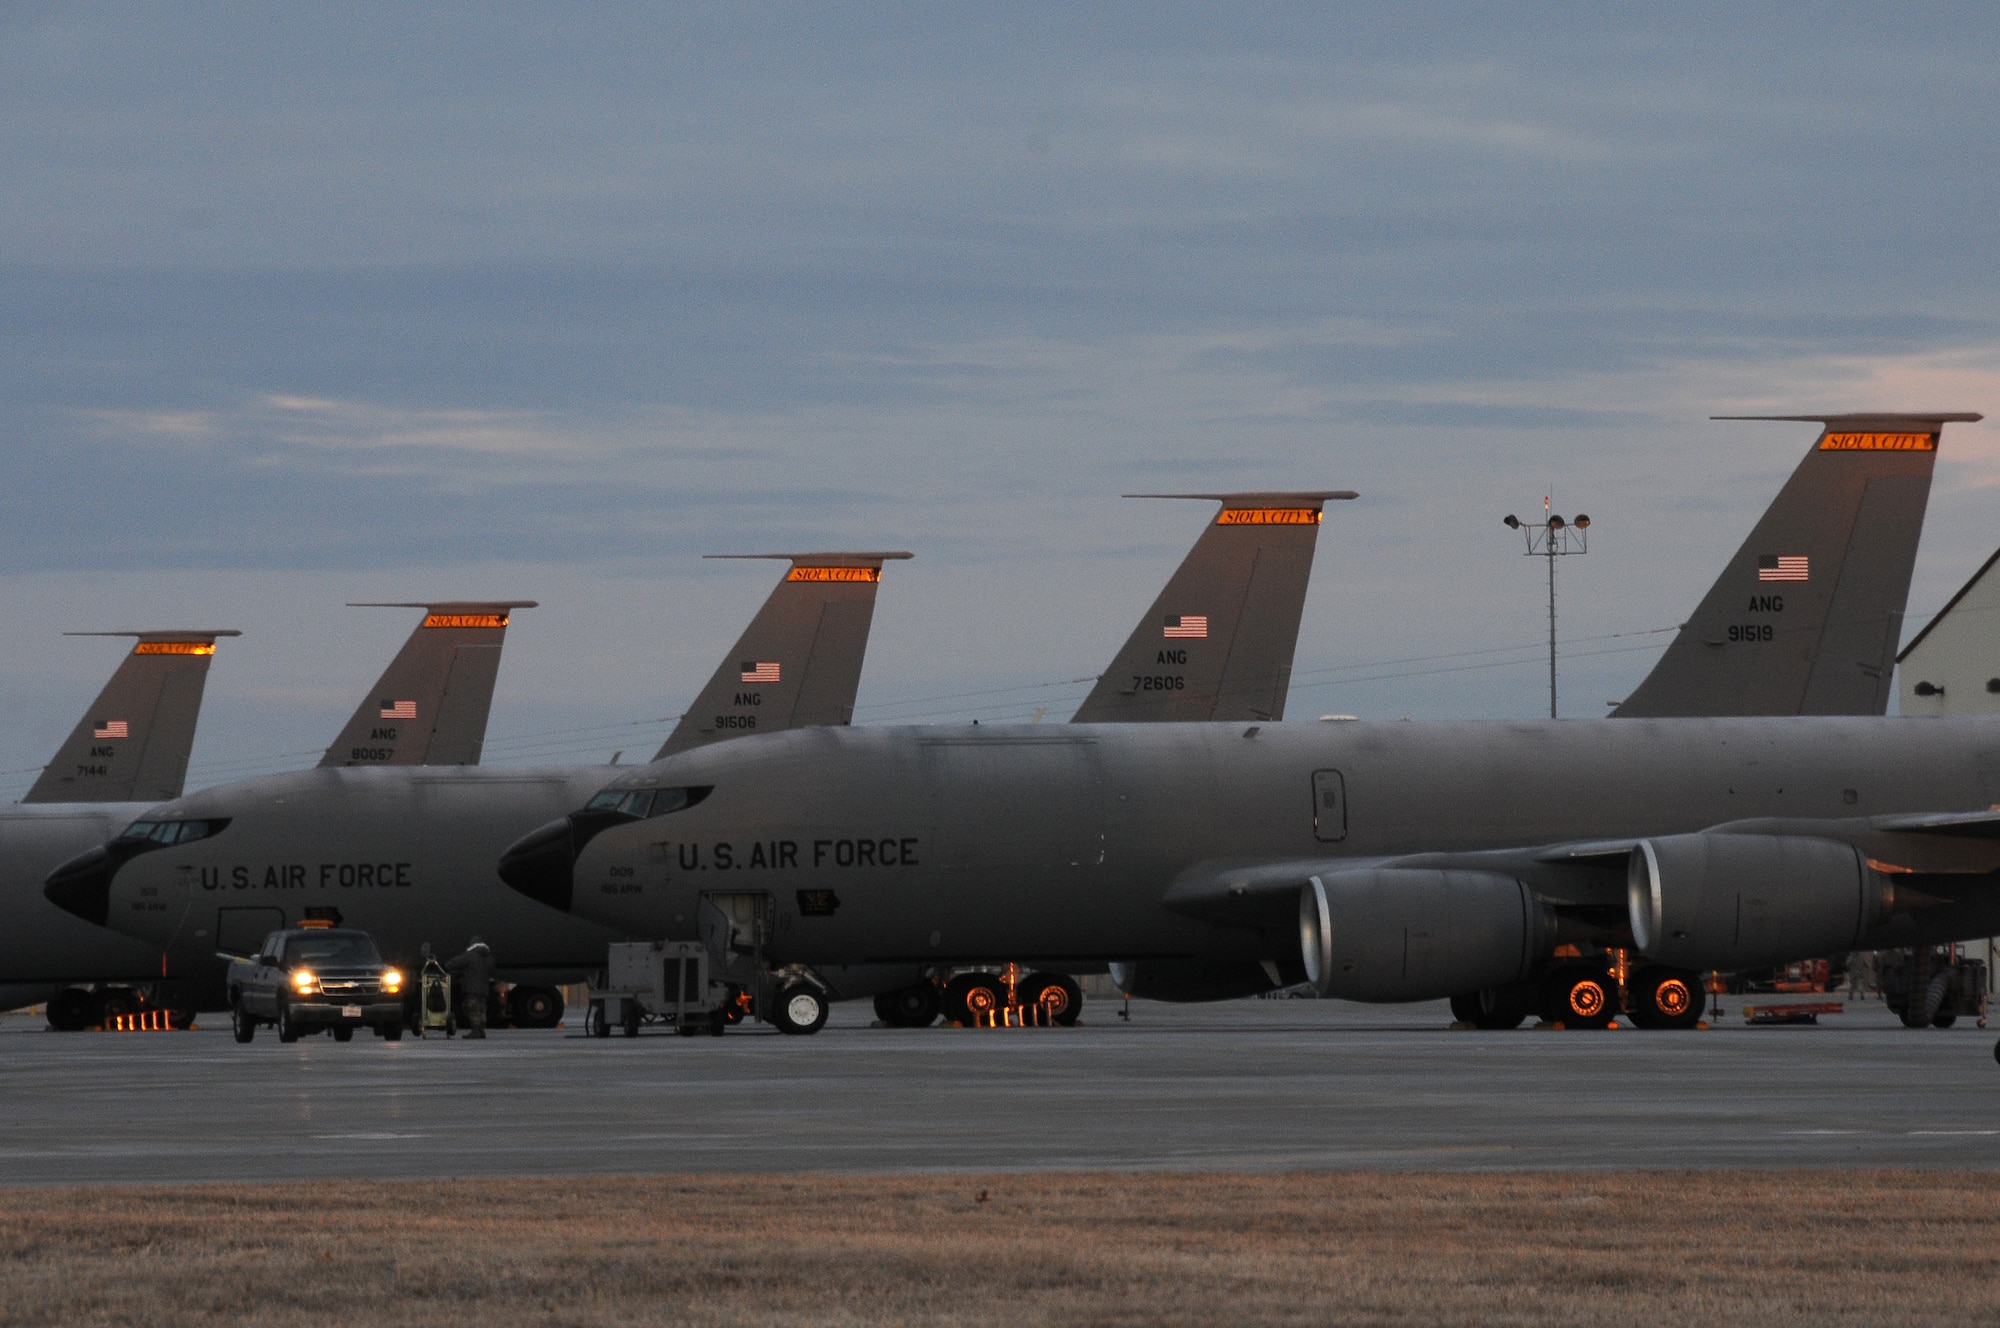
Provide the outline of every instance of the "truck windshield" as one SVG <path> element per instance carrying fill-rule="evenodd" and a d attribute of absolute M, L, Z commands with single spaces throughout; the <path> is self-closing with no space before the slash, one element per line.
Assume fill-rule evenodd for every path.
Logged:
<path fill-rule="evenodd" d="M 284 962 L 286 966 L 302 964 L 314 968 L 379 965 L 382 961 L 378 949 L 369 936 L 329 934 L 320 936 L 294 938 L 287 943 Z"/>

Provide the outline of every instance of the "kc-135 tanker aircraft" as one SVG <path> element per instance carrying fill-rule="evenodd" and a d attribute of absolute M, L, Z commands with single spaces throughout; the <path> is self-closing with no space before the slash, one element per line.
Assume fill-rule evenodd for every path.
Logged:
<path fill-rule="evenodd" d="M 192 1000 L 157 947 L 87 924 L 44 898 L 44 879 L 54 866 L 122 831 L 162 799 L 180 796 L 215 640 L 237 632 L 137 632 L 138 642 L 19 807 L 0 809 L 0 904 L 8 923 L 0 932 L 0 1008 L 47 1001 L 52 1028 L 75 1031 L 152 1005 L 169 1010 L 187 1009 Z M 511 611 L 532 601 L 393 605 L 425 609 L 425 615 L 322 759 L 321 766 L 475 764 L 481 752 L 501 647 Z"/>
<path fill-rule="evenodd" d="M 1489 1016 L 1527 1008 L 1547 977 L 1592 966 L 1549 964 L 1554 946 L 1620 941 L 1618 909 L 1605 896 L 1606 863 L 1625 867 L 1634 842 L 1583 849 L 1565 838 L 1715 826 L 1708 753 L 1685 726 L 1489 726 L 1395 726 L 1425 777 L 1412 777 L 1372 726 L 1279 727 L 1320 502 L 1351 494 L 1223 495 L 1219 517 L 1067 729 L 897 729 L 799 734 L 674 755 L 697 740 L 743 733 L 762 660 L 724 668 L 656 762 L 515 847 L 502 871 L 524 894 L 639 937 L 694 937 L 705 912 L 754 919 L 775 962 L 770 990 L 862 995 L 942 969 L 1015 956 L 1074 972 L 1116 963 L 1129 989 L 1179 999 L 1240 995 L 1311 974 L 1327 994 L 1394 1000 L 1482 992 Z M 1819 417 L 1823 434 L 1668 654 L 1619 715 L 1881 714 L 1941 424 L 1967 415 Z M 326 852 L 420 843 L 424 864 L 403 863 L 408 884 L 342 897 L 399 938 L 493 926 L 508 910 L 485 869 L 460 863 L 530 808 L 493 808 L 484 794 L 450 807 L 407 796 L 338 808 L 319 791 L 278 801 L 252 783 L 218 799 L 203 793 L 149 813 L 149 821 L 258 829 L 179 845 L 127 838 L 58 871 L 48 895 L 73 911 L 164 946 L 170 966 L 199 964 L 206 939 L 194 921 L 244 902 L 278 915 L 316 901 L 285 863 L 275 890 L 222 852 L 257 857 L 261 839 L 332 829 Z M 1348 945 L 1391 914 L 1404 931 L 1398 981 L 1383 985 L 1380 945 L 1341 961 L 1297 940 L 1300 916 Z M 1648 798 L 1616 787 L 1631 754 L 1658 748 L 1663 796 L 1625 829 L 1595 830 Z M 601 931 L 573 956 L 543 953 L 564 928 L 547 913 L 514 961 L 586 968 L 601 960 Z M 1514 899 L 1513 967 L 1497 979 L 1479 909 Z M 1249 529 L 1265 538 L 1226 575 L 1191 575 L 1207 545 Z M 1585 799 L 1498 771 L 1513 752 L 1529 768 L 1549 749 Z M 1320 750 L 1297 797 L 1278 796 L 1276 771 Z M 1458 797 L 1467 778 L 1497 784 L 1469 821 Z M 1538 843 L 1568 869 L 1553 875 L 1515 860 Z M 704 773 L 759 770 L 730 797 Z M 1347 832 L 1349 780 L 1374 822 Z M 1688 956 L 1645 951 L 1677 982 Z M 1234 721 L 1135 728 L 1106 719 Z M 1289 800 L 1308 808 L 1307 828 L 1278 813 Z M 1401 860 L 1426 847 L 1458 855 L 1450 861 Z M 1741 781 L 1755 809 L 1770 814 L 1754 781 Z M 1872 798 L 1901 796 L 1877 778 Z M 1223 651 L 1189 650 L 1214 634 Z M 592 767 L 593 788 L 617 772 Z"/>
<path fill-rule="evenodd" d="M 438 771 L 323 770 L 211 788 L 151 810 L 124 835 L 66 865 L 49 881 L 48 898 L 79 916 L 154 945 L 159 966 L 198 991 L 204 1007 L 226 1000 L 217 951 L 240 952 L 311 907 L 338 906 L 346 923 L 372 931 L 391 958 L 408 963 L 425 940 L 454 943 L 477 931 L 491 942 L 505 975 L 548 1005 L 552 983 L 577 978 L 602 965 L 612 931 L 552 912 L 505 888 L 496 874 L 497 856 L 515 838 L 594 794 L 618 770 L 592 766 Z M 1352 492 L 1217 494 L 1223 513 L 1194 545 L 1156 606 L 1192 595 L 1211 611 L 1199 622 L 1175 623 L 1178 687 L 1146 686 L 1160 670 L 1150 616 L 1116 659 L 1116 670 L 1144 667 L 1133 686 L 1110 686 L 1095 703 L 1124 719 L 1280 717 L 1322 506 Z M 661 757 L 729 738 L 850 721 L 882 564 L 906 553 L 777 554 L 792 565 L 661 749 Z M 861 968 L 838 976 L 858 995 L 872 994 L 884 974 Z"/>
<path fill-rule="evenodd" d="M 822 968 L 844 965 L 962 967 L 1011 958 L 1071 972 L 1109 963 L 1158 968 L 1157 994 L 1214 999 L 1306 979 L 1323 995 L 1382 1002 L 1473 996 L 1494 1026 L 1539 1010 L 1580 1023 L 1608 1017 L 1603 947 L 1637 951 L 1635 1020 L 1660 1027 L 1693 1023 L 1695 974 L 1847 950 L 1915 945 L 2000 930 L 2000 722 L 1801 716 L 1841 695 L 1879 713 L 1904 595 L 1914 534 L 1856 536 L 1919 515 L 1943 424 L 1977 415 L 1830 416 L 1793 486 L 1814 487 L 1852 465 L 1845 538 L 1823 553 L 1780 542 L 1803 528 L 1766 518 L 1686 628 L 1619 721 L 1573 723 L 1073 725 L 1066 729 L 937 726 L 805 731 L 664 760 L 613 781 L 592 807 L 517 844 L 501 870 L 524 894 L 631 934 L 693 939 L 707 910 L 764 909 L 778 1020 Z M 1789 718 L 1639 718 L 1679 688 L 1690 658 L 1711 681 L 1732 676 L 1753 700 L 1789 705 Z M 1820 618 L 1817 633 L 1781 633 L 1800 609 Z M 1723 715 L 1752 704 L 1728 695 L 1709 701 Z"/>

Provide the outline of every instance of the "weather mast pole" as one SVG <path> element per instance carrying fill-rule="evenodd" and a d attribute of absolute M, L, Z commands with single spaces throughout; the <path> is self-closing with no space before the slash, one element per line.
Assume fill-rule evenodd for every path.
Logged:
<path fill-rule="evenodd" d="M 1544 495 L 1544 521 L 1540 523 L 1524 522 L 1511 513 L 1502 519 L 1505 525 L 1522 533 L 1525 539 L 1527 556 L 1545 557 L 1547 564 L 1549 640 L 1549 713 L 1553 720 L 1558 714 L 1557 668 L 1556 557 L 1587 553 L 1587 533 L 1592 521 L 1587 515 L 1580 514 L 1571 522 L 1552 512 L 1552 495 Z"/>

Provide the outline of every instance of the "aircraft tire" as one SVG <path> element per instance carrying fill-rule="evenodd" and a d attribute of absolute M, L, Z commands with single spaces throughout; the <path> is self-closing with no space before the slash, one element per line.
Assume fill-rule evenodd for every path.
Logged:
<path fill-rule="evenodd" d="M 47 1008 L 48 1027 L 54 1032 L 76 1032 L 86 1030 L 90 1025 L 91 994 L 81 988 L 69 987 L 58 992 L 49 1002 Z"/>
<path fill-rule="evenodd" d="M 239 1002 L 232 1010 L 232 1029 L 235 1042 L 239 1044 L 247 1044 L 253 1042 L 258 1022 L 245 1011 Z"/>
<path fill-rule="evenodd" d="M 1074 1026 L 1081 1014 L 1083 995 L 1079 985 L 1068 975 L 1032 972 L 1016 993 L 1024 1006 L 1041 1006 L 1048 1009 L 1050 1018 L 1059 1026 Z"/>
<path fill-rule="evenodd" d="M 940 994 L 934 982 L 924 981 L 906 988 L 879 994 L 874 999 L 874 1008 L 882 1022 L 897 1028 L 925 1028 L 936 1022 L 941 1006 Z"/>
<path fill-rule="evenodd" d="M 1700 1022 L 1706 1003 L 1698 975 L 1681 970 L 1663 967 L 1648 967 L 1640 970 L 1628 985 L 1632 1020 L 1635 1026 L 1644 1029 L 1692 1029 Z"/>
<path fill-rule="evenodd" d="M 969 1027 L 978 1023 L 977 1015 L 996 1010 L 1004 1004 L 1004 994 L 997 976 L 987 972 L 967 972 L 955 975 L 945 986 L 941 1010 L 948 1021 Z"/>
<path fill-rule="evenodd" d="M 556 1027 L 562 1017 L 564 1006 L 561 993 L 554 988 L 538 986 L 516 986 L 510 991 L 507 1003 L 510 1020 L 516 1027 L 534 1029 L 547 1029 Z"/>
<path fill-rule="evenodd" d="M 826 1022 L 831 1008 L 825 993 L 811 984 L 800 982 L 791 984 L 779 991 L 773 1003 L 772 1022 L 781 1032 L 790 1035 L 809 1035 L 817 1032 Z"/>
<path fill-rule="evenodd" d="M 95 1022 L 108 1026 L 118 1019 L 136 1013 L 140 1004 L 134 992 L 124 989 L 114 988 L 99 994 L 97 1005 L 98 1018 Z"/>
<path fill-rule="evenodd" d="M 334 1040 L 339 1043 L 348 1043 L 352 1041 L 354 1034 L 353 1028 L 348 1026 L 338 1026 L 332 1029 Z"/>
<path fill-rule="evenodd" d="M 1451 997 L 1449 1002 L 1455 1021 L 1467 1023 L 1483 1031 L 1504 1031 L 1516 1028 L 1539 1007 L 1541 996 L 1532 985 L 1515 984 L 1507 987 L 1484 989 Z"/>
<path fill-rule="evenodd" d="M 281 1043 L 296 1043 L 300 1036 L 300 1031 L 290 1012 L 289 1004 L 280 1001 L 276 1023 L 277 1037 Z"/>
<path fill-rule="evenodd" d="M 385 1041 L 398 1042 L 402 1040 L 404 1029 L 404 1025 L 400 1022 L 391 1022 L 383 1025 L 379 1028 L 380 1035 Z"/>
<path fill-rule="evenodd" d="M 1570 1029 L 1600 1029 L 1608 1027 L 1617 1014 L 1615 986 L 1602 968 L 1573 966 L 1556 969 L 1547 979 L 1543 1009 L 1544 1018 Z"/>

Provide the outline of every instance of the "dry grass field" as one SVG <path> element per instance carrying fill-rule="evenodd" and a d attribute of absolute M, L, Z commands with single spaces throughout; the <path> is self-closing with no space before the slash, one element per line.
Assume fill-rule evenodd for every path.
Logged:
<path fill-rule="evenodd" d="M 208 1325 L 710 1325 L 1590 1324 L 1594 1325 L 2000 1323 L 2000 1185 L 1985 1174 L 1905 1172 L 1706 1172 L 1665 1174 L 1051 1174 L 980 1176 L 741 1176 L 0 1191 L 0 1324 Z"/>

